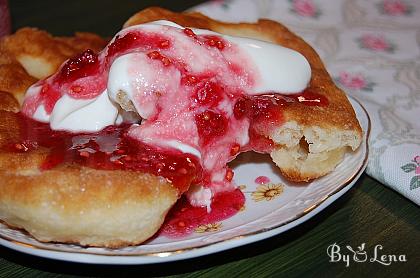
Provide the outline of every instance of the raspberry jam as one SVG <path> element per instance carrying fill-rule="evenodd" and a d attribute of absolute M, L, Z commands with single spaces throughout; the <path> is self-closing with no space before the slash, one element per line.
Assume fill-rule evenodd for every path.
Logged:
<path fill-rule="evenodd" d="M 208 212 L 206 207 L 195 207 L 191 205 L 185 197 L 182 197 L 174 207 L 169 212 L 165 222 L 160 230 L 159 234 L 172 238 L 180 237 L 191 233 L 197 230 L 201 225 L 214 224 L 230 217 L 239 212 L 243 207 L 245 202 L 245 198 L 242 192 L 238 189 L 231 191 L 218 193 L 213 197 L 211 205 L 211 210 Z"/>
<path fill-rule="evenodd" d="M 117 36 L 112 43 L 108 46 L 107 55 L 107 60 L 112 60 L 115 56 L 123 54 L 131 49 L 136 48 L 141 50 L 164 49 L 169 48 L 171 44 L 170 39 L 164 36 L 156 34 L 150 34 L 139 32 L 133 31 L 121 36 Z"/>
<path fill-rule="evenodd" d="M 49 154 L 41 166 L 41 170 L 49 170 L 63 163 L 75 163 L 96 169 L 107 170 L 129 170 L 145 172 L 167 178 L 181 193 L 186 191 L 191 183 L 201 179 L 201 167 L 195 156 L 182 153 L 172 149 L 159 149 L 142 143 L 127 136 L 128 125 L 110 126 L 97 133 L 72 133 L 64 131 L 57 131 L 51 130 L 48 124 L 37 122 L 18 113 L 21 135 L 19 141 L 10 144 L 7 149 L 16 152 L 27 152 L 40 147 L 50 148 Z"/>
<path fill-rule="evenodd" d="M 223 50 L 225 48 L 225 44 L 224 40 L 217 36 L 207 35 L 208 36 L 204 36 L 205 44 L 211 47 L 215 47 L 219 49 L 219 50 Z"/>
<path fill-rule="evenodd" d="M 57 77 L 57 82 L 61 83 L 74 81 L 76 79 L 88 76 L 94 74 L 98 71 L 99 67 L 98 58 L 97 54 L 90 49 L 89 49 L 84 52 L 74 57 L 69 59 L 62 67 Z"/>
<path fill-rule="evenodd" d="M 226 131 L 228 121 L 225 116 L 216 112 L 209 110 L 207 110 L 202 113 L 196 114 L 195 119 L 196 124 L 200 138 L 204 146 L 210 141 L 216 139 L 216 138 L 224 135 Z"/>

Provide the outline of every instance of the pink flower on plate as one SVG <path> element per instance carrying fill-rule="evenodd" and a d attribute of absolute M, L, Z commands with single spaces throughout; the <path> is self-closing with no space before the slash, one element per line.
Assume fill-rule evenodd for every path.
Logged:
<path fill-rule="evenodd" d="M 356 90 L 372 91 L 374 86 L 376 85 L 376 84 L 370 81 L 360 73 L 351 73 L 343 71 L 339 75 L 335 80 L 338 83 L 347 89 Z"/>
<path fill-rule="evenodd" d="M 358 39 L 357 40 L 359 44 L 359 47 L 373 51 L 378 52 L 388 52 L 392 53 L 395 49 L 395 45 L 388 41 L 385 37 L 381 35 L 370 34 L 367 34 L 363 35 Z"/>
<path fill-rule="evenodd" d="M 320 11 L 313 2 L 312 0 L 291 0 L 292 6 L 291 11 L 301 16 L 306 17 L 316 18 L 320 16 Z"/>
<path fill-rule="evenodd" d="M 390 15 L 393 16 L 404 15 L 408 15 L 412 13 L 413 9 L 413 7 L 406 4 L 404 1 L 400 0 L 384 0 L 383 2 L 378 4 L 379 9 L 382 14 Z"/>

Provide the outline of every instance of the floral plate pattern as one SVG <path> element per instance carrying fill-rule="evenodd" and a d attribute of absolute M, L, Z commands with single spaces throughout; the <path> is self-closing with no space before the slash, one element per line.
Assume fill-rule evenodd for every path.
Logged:
<path fill-rule="evenodd" d="M 305 185 L 291 183 L 282 178 L 277 168 L 268 156 L 247 153 L 238 157 L 231 166 L 235 169 L 235 180 L 246 197 L 245 205 L 236 215 L 226 220 L 197 227 L 193 233 L 183 238 L 168 238 L 159 236 L 141 245 L 117 249 L 97 248 L 85 248 L 75 245 L 47 243 L 41 243 L 22 231 L 12 229 L 0 223 L 0 244 L 18 251 L 38 256 L 61 260 L 87 263 L 108 264 L 144 264 L 165 262 L 195 257 L 218 252 L 264 239 L 281 233 L 304 222 L 322 210 L 352 187 L 365 169 L 367 162 L 368 151 L 367 140 L 370 130 L 370 123 L 369 116 L 359 102 L 354 99 L 350 98 L 352 104 L 364 131 L 364 140 L 358 150 L 354 153 L 346 155 L 343 162 L 330 174 Z M 267 182 L 258 182 L 257 177 L 264 177 Z"/>

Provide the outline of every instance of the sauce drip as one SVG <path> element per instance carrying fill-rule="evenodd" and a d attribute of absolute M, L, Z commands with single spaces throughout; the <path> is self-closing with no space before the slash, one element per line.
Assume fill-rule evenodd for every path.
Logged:
<path fill-rule="evenodd" d="M 232 191 L 216 193 L 212 200 L 210 213 L 208 212 L 206 207 L 195 207 L 190 204 L 185 196 L 181 198 L 168 214 L 167 218 L 160 231 L 159 234 L 171 238 L 175 238 L 184 236 L 193 232 L 201 225 L 212 224 L 231 217 L 241 210 L 245 202 L 245 195 L 238 189 Z"/>
<path fill-rule="evenodd" d="M 259 176 L 253 181 L 257 184 L 258 184 L 262 185 L 270 183 L 272 181 L 266 176 Z"/>

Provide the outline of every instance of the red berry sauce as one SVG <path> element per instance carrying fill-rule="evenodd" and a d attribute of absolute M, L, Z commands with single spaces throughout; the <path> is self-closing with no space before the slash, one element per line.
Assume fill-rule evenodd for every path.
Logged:
<path fill-rule="evenodd" d="M 161 149 L 147 145 L 126 135 L 130 125 L 125 124 L 118 126 L 110 126 L 96 133 L 72 133 L 65 131 L 55 131 L 50 129 L 49 124 L 35 121 L 18 113 L 21 138 L 16 142 L 12 142 L 6 150 L 17 152 L 27 152 L 42 147 L 50 148 L 49 154 L 41 166 L 41 170 L 49 170 L 63 163 L 75 163 L 96 169 L 107 170 L 129 170 L 145 172 L 165 177 L 182 193 L 188 189 L 191 183 L 201 179 L 201 167 L 195 156 L 186 154 L 173 149 Z"/>
<path fill-rule="evenodd" d="M 106 55 L 108 62 L 112 62 L 113 58 L 124 54 L 128 52 L 133 49 L 137 49 L 141 51 L 144 51 L 156 49 L 168 49 L 171 45 L 171 41 L 169 37 L 166 37 L 160 34 L 138 32 L 136 31 L 131 31 L 121 36 L 117 35 L 107 48 L 107 53 Z"/>
<path fill-rule="evenodd" d="M 205 35 L 207 36 L 203 36 L 204 40 L 205 40 L 205 44 L 211 47 L 214 47 L 220 50 L 223 50 L 225 47 L 225 43 L 223 39 L 218 36 L 210 35 Z"/>
<path fill-rule="evenodd" d="M 218 193 L 212 198 L 211 209 L 209 212 L 206 207 L 193 207 L 184 196 L 178 202 L 169 212 L 165 222 L 160 230 L 159 234 L 172 238 L 181 237 L 191 233 L 198 227 L 201 225 L 210 224 L 226 219 L 234 215 L 241 210 L 245 202 L 245 198 L 242 192 L 238 188 L 235 191 L 223 192 Z"/>
<path fill-rule="evenodd" d="M 56 77 L 56 82 L 61 83 L 74 81 L 76 79 L 82 78 L 96 73 L 99 69 L 99 65 L 98 58 L 97 54 L 92 51 L 91 49 L 87 49 L 86 51 L 71 58 L 65 62 L 61 69 Z"/>
<path fill-rule="evenodd" d="M 224 115 L 218 113 L 211 110 L 207 110 L 203 112 L 195 115 L 195 120 L 198 131 L 202 145 L 206 145 L 209 142 L 216 139 L 216 138 L 221 136 L 225 133 L 227 126 L 228 121 Z"/>
<path fill-rule="evenodd" d="M 261 184 L 262 185 L 270 183 L 272 181 L 266 176 L 259 176 L 253 181 L 257 184 Z"/>

